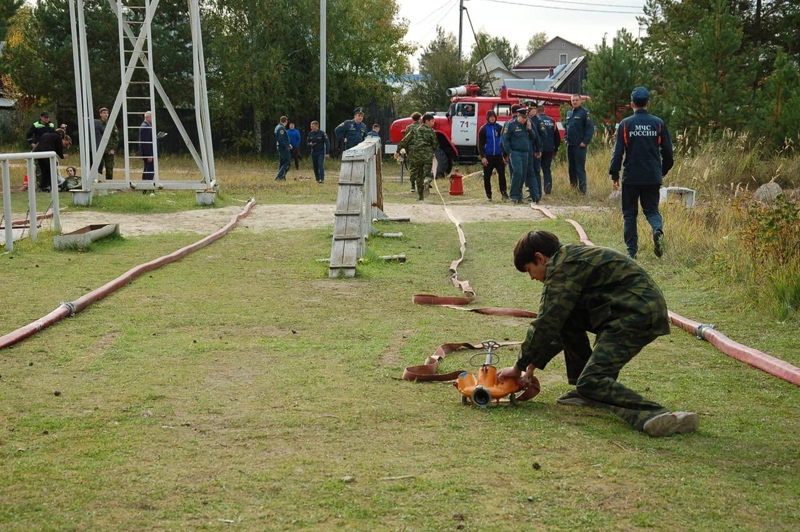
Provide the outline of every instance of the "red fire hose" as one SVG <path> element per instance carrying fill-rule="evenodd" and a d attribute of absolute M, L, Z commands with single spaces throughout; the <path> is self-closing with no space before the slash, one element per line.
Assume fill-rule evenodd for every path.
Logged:
<path fill-rule="evenodd" d="M 191 253 L 209 245 L 231 231 L 241 219 L 248 215 L 255 203 L 255 199 L 251 198 L 241 213 L 234 215 L 228 224 L 197 242 L 169 254 L 132 268 L 119 277 L 92 291 L 72 302 L 65 302 L 47 315 L 0 338 L 0 350 L 15 344 L 69 316 L 73 316 L 86 308 L 93 303 L 102 299 L 133 280 L 142 274 L 178 260 Z"/>
<path fill-rule="evenodd" d="M 732 340 L 720 332 L 714 329 L 713 325 L 705 325 L 683 317 L 669 310 L 669 319 L 673 324 L 710 343 L 723 353 L 736 359 L 796 385 L 800 386 L 800 368 L 780 359 L 771 356 L 758 350 L 743 345 Z M 577 231 L 581 242 L 593 246 L 582 227 L 575 220 L 567 220 Z M 541 212 L 550 218 L 556 218 L 544 208 L 531 204 L 532 208 Z"/>

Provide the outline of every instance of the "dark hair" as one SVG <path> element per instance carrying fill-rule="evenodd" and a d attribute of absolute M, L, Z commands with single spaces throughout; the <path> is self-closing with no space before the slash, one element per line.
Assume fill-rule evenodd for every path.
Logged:
<path fill-rule="evenodd" d="M 286 116 L 281 116 L 279 122 L 282 124 L 287 122 L 288 121 L 288 117 Z"/>
<path fill-rule="evenodd" d="M 497 116 L 496 112 L 493 110 L 488 110 L 486 114 L 486 120 L 488 121 L 489 118 L 492 117 L 492 116 L 496 118 Z"/>
<path fill-rule="evenodd" d="M 430 113 L 426 113 L 426 114 L 422 116 L 422 121 L 423 123 L 431 120 L 434 120 L 434 115 Z"/>
<path fill-rule="evenodd" d="M 549 258 L 558 250 L 561 245 L 556 235 L 547 231 L 538 230 L 531 231 L 522 236 L 517 243 L 514 250 L 514 264 L 517 270 L 521 272 L 525 272 L 525 265 L 529 263 L 537 264 L 536 253 L 540 253 L 544 256 Z"/>
<path fill-rule="evenodd" d="M 418 112 L 414 112 L 413 114 L 412 112 L 411 118 L 414 122 L 418 122 L 422 116 L 422 114 Z"/>

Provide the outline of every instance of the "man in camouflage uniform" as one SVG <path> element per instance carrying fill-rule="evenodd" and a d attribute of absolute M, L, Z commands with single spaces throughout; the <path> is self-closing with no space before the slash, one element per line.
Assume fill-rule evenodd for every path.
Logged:
<path fill-rule="evenodd" d="M 104 173 L 105 168 L 105 177 L 108 181 L 113 179 L 115 150 L 119 143 L 119 134 L 117 126 L 112 123 L 112 131 L 98 167 L 98 173 Z M 100 119 L 94 119 L 96 148 L 99 148 L 105 130 L 108 126 L 109 112 L 107 108 L 104 107 L 99 110 Z"/>
<path fill-rule="evenodd" d="M 543 369 L 562 349 L 565 353 L 568 381 L 577 388 L 557 398 L 560 404 L 598 407 L 614 413 L 635 428 L 655 437 L 696 431 L 699 424 L 699 415 L 688 412 L 669 412 L 659 404 L 646 399 L 617 381 L 619 372 L 639 351 L 658 337 L 670 333 L 666 303 L 661 291 L 647 273 L 631 259 L 614 250 L 577 244 L 561 245 L 554 234 L 544 231 L 532 231 L 521 237 L 514 251 L 514 262 L 517 269 L 544 284 L 538 318 L 530 327 L 515 366 L 498 371 L 498 379 L 530 377 L 535 368 Z M 594 349 L 590 346 L 587 331 L 596 334 Z"/>
<path fill-rule="evenodd" d="M 410 115 L 412 122 L 406 128 L 403 132 L 403 136 L 407 135 L 416 128 L 421 127 L 420 119 L 422 118 L 422 114 L 416 111 Z M 414 179 L 411 180 L 410 188 L 411 192 L 416 191 Z M 408 164 L 404 162 L 400 164 L 406 164 L 406 168 L 408 168 Z"/>
<path fill-rule="evenodd" d="M 422 124 L 408 132 L 409 127 L 404 137 L 398 145 L 398 153 L 407 152 L 407 159 L 411 174 L 411 181 L 416 184 L 419 201 L 423 201 L 429 186 L 429 181 L 423 189 L 423 182 L 430 176 L 433 158 L 439 143 L 433 128 L 434 118 L 433 114 L 427 114 L 422 117 Z"/>

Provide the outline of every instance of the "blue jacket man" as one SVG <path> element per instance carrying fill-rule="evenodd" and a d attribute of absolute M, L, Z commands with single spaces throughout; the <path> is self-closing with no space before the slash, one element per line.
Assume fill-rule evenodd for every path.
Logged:
<path fill-rule="evenodd" d="M 544 183 L 544 194 L 550 194 L 552 190 L 552 179 L 551 164 L 561 142 L 561 137 L 555 121 L 545 114 L 543 105 L 538 106 L 538 114 L 540 137 L 542 141 L 542 150 L 541 165 Z"/>
<path fill-rule="evenodd" d="M 355 147 L 363 141 L 367 133 L 367 125 L 363 123 L 364 111 L 362 107 L 359 107 L 354 110 L 354 118 L 343 122 L 336 127 L 334 131 L 336 138 L 343 141 L 345 150 Z"/>
<path fill-rule="evenodd" d="M 638 250 L 638 240 L 636 219 L 638 215 L 638 203 L 641 202 L 643 212 L 653 231 L 654 252 L 659 258 L 663 253 L 663 221 L 658 209 L 659 191 L 663 178 L 674 165 L 673 150 L 670 136 L 665 123 L 660 119 L 647 111 L 650 99 L 649 91 L 643 87 L 636 87 L 631 94 L 631 104 L 635 113 L 621 122 L 618 127 L 616 143 L 609 170 L 615 190 L 620 187 L 620 169 L 624 167 L 622 175 L 622 209 L 624 221 L 624 238 L 628 254 L 634 258 Z"/>
<path fill-rule="evenodd" d="M 568 148 L 569 180 L 572 186 L 577 187 L 582 195 L 586 195 L 586 172 L 585 168 L 587 148 L 594 134 L 594 125 L 589 111 L 582 106 L 582 97 L 575 93 L 571 98 L 572 109 L 567 113 L 565 126 L 566 130 L 566 141 Z"/>
<path fill-rule="evenodd" d="M 497 169 L 499 186 L 502 197 L 504 201 L 508 200 L 507 188 L 505 174 L 505 162 L 503 158 L 502 137 L 503 127 L 497 123 L 497 116 L 494 110 L 489 110 L 486 115 L 487 123 L 480 129 L 479 134 L 478 147 L 483 167 L 484 188 L 488 201 L 492 201 L 491 174 Z"/>
<path fill-rule="evenodd" d="M 274 131 L 276 139 L 276 143 L 279 155 L 279 169 L 275 179 L 277 181 L 285 181 L 286 175 L 289 169 L 291 161 L 290 143 L 286 126 L 289 117 L 281 116 L 279 122 Z"/>
<path fill-rule="evenodd" d="M 510 199 L 515 203 L 522 203 L 522 187 L 527 177 L 529 158 L 534 141 L 538 143 L 538 135 L 534 134 L 528 123 L 527 107 L 518 107 L 516 111 L 516 118 L 505 123 L 502 135 L 502 144 L 507 159 L 511 160 L 511 182 Z"/>

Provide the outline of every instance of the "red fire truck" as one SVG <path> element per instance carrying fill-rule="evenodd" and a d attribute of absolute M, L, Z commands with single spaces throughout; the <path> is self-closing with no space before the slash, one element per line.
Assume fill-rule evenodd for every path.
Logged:
<path fill-rule="evenodd" d="M 447 95 L 451 97 L 451 104 L 447 113 L 435 113 L 434 129 L 439 140 L 440 147 L 451 159 L 463 164 L 472 164 L 479 161 L 478 142 L 479 129 L 486 123 L 486 111 L 493 110 L 497 113 L 497 122 L 502 124 L 511 117 L 511 107 L 530 100 L 535 101 L 545 106 L 545 113 L 556 122 L 563 139 L 564 131 L 561 121 L 560 106 L 565 103 L 569 103 L 571 95 L 562 93 L 502 88 L 500 96 L 479 96 L 480 88 L 476 83 L 447 89 Z M 403 137 L 406 128 L 411 122 L 411 118 L 402 118 L 393 122 L 390 131 L 390 141 L 397 144 Z"/>

